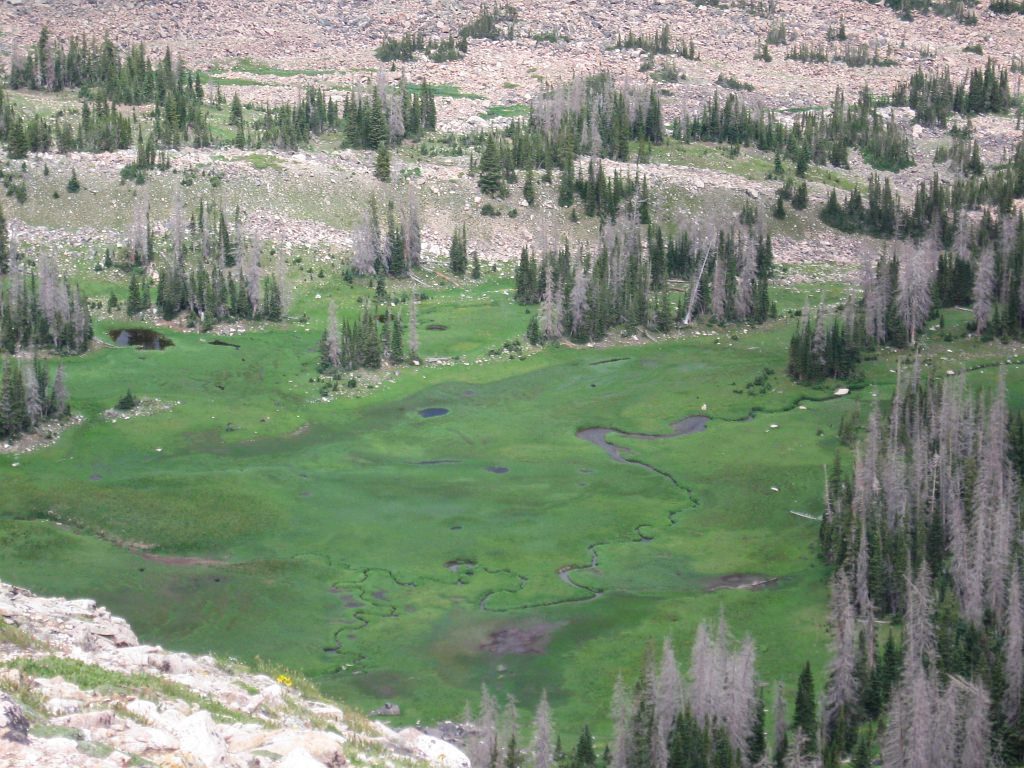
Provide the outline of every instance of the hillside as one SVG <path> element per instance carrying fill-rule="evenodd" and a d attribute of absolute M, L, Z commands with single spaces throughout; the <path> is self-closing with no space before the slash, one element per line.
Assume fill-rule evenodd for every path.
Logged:
<path fill-rule="evenodd" d="M 196 768 L 255 768 L 274 765 L 284 768 L 331 768 L 351 764 L 381 768 L 407 767 L 462 768 L 469 763 L 454 747 L 410 728 L 399 733 L 300 691 L 290 676 L 257 674 L 234 662 L 167 651 L 157 646 L 140 645 L 128 624 L 92 601 L 45 598 L 0 582 L 0 763 L 9 768 L 101 768 L 130 765 L 190 766 Z"/>
<path fill-rule="evenodd" d="M 1024 2 L 1020 0 L 256 0 L 0 0 L 0 688 L 7 752 L 19 765 L 334 766 L 473 768 L 915 768 L 1024 766 Z"/>

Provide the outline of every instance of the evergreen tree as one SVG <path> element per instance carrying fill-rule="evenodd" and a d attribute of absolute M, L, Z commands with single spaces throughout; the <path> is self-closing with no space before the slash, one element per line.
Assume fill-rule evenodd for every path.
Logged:
<path fill-rule="evenodd" d="M 0 275 L 6 274 L 10 268 L 10 245 L 9 234 L 6 219 L 1 205 L 0 207 Z"/>
<path fill-rule="evenodd" d="M 72 174 L 67 184 L 67 192 L 72 193 L 78 193 L 81 188 L 77 175 L 76 171 L 73 167 Z"/>
<path fill-rule="evenodd" d="M 803 210 L 807 207 L 809 200 L 807 182 L 803 180 L 795 189 L 791 203 L 795 210 Z"/>
<path fill-rule="evenodd" d="M 453 274 L 460 277 L 465 275 L 468 263 L 467 260 L 467 254 L 466 231 L 464 225 L 460 231 L 457 227 L 453 234 L 449 250 L 449 267 Z"/>
<path fill-rule="evenodd" d="M 133 270 L 130 277 L 127 302 L 126 305 L 126 313 L 129 318 L 133 317 L 144 310 L 144 302 L 142 297 L 139 276 L 137 271 Z"/>
<path fill-rule="evenodd" d="M 570 155 L 563 164 L 560 180 L 558 196 L 558 205 L 561 207 L 568 207 L 573 205 L 575 192 L 574 173 L 574 164 Z"/>
<path fill-rule="evenodd" d="M 536 201 L 536 192 L 534 178 L 534 172 L 532 168 L 527 170 L 527 171 L 523 189 L 523 198 L 531 208 L 534 206 Z"/>
<path fill-rule="evenodd" d="M 18 117 L 13 120 L 12 126 L 8 129 L 7 142 L 7 150 L 8 158 L 12 160 L 21 160 L 27 157 L 29 149 L 29 145 L 22 119 Z"/>
<path fill-rule="evenodd" d="M 813 678 L 809 661 L 804 667 L 799 677 L 793 722 L 793 729 L 801 731 L 806 740 L 806 749 L 811 752 L 816 752 L 817 732 L 817 709 Z"/>
<path fill-rule="evenodd" d="M 386 142 L 382 142 L 378 145 L 374 171 L 374 176 L 379 180 L 383 182 L 389 182 L 391 178 L 390 155 L 390 151 Z"/>
<path fill-rule="evenodd" d="M 233 126 L 240 126 L 243 121 L 243 107 L 237 90 L 232 97 L 229 114 L 228 125 Z"/>
<path fill-rule="evenodd" d="M 542 336 L 537 314 L 532 314 L 526 330 L 526 336 L 528 343 L 534 346 L 539 346 L 542 341 Z"/>
<path fill-rule="evenodd" d="M 597 757 L 594 749 L 593 738 L 590 731 L 589 726 L 585 724 L 572 754 L 572 760 L 571 764 L 572 768 L 594 768 L 597 764 Z"/>
<path fill-rule="evenodd" d="M 504 184 L 503 180 L 504 174 L 499 153 L 498 144 L 493 135 L 489 135 L 485 143 L 484 149 L 479 161 L 478 172 L 478 187 L 482 193 L 492 196 L 502 195 Z"/>

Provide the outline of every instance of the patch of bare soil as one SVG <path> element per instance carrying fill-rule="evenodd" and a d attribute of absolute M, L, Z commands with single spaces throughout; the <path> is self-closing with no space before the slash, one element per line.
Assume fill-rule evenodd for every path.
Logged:
<path fill-rule="evenodd" d="M 524 626 L 515 626 L 507 627 L 491 632 L 487 641 L 480 646 L 481 650 L 498 655 L 504 655 L 513 654 L 520 655 L 545 653 L 551 637 L 556 630 L 563 626 L 568 622 L 545 622 Z"/>
<path fill-rule="evenodd" d="M 763 575 L 734 573 L 717 577 L 708 581 L 706 587 L 706 591 L 711 592 L 723 589 L 734 589 L 753 590 L 765 588 L 778 582 L 778 577 L 768 577 Z"/>
<path fill-rule="evenodd" d="M 145 552 L 139 553 L 143 559 L 167 565 L 182 566 L 208 566 L 229 565 L 228 561 L 223 560 L 195 557 L 179 556 L 161 555 Z"/>

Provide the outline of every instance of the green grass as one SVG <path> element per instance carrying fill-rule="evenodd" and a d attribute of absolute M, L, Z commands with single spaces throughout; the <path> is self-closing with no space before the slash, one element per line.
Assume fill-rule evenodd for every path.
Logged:
<path fill-rule="evenodd" d="M 669 141 L 662 145 L 651 147 L 651 161 L 679 165 L 683 165 L 734 174 L 750 180 L 764 181 L 774 170 L 774 157 L 768 153 L 744 147 L 736 157 L 731 156 L 727 147 L 718 144 Z M 807 169 L 806 180 L 849 190 L 856 186 L 856 180 L 841 172 L 830 167 L 812 165 Z M 786 161 L 783 166 L 792 173 L 792 163 Z"/>
<path fill-rule="evenodd" d="M 266 75 L 280 77 L 309 76 L 316 76 L 331 73 L 331 70 L 303 69 L 291 69 L 276 67 L 263 62 L 257 62 L 246 56 L 233 63 L 214 67 L 208 70 L 212 74 L 224 72 L 242 72 L 257 75 Z"/>
<path fill-rule="evenodd" d="M 282 169 L 283 165 L 279 158 L 264 154 L 254 153 L 242 157 L 239 159 L 249 163 L 254 168 L 258 170 L 263 170 L 270 169 L 277 170 Z"/>
<path fill-rule="evenodd" d="M 770 417 L 785 423 L 766 433 L 767 416 L 739 422 L 752 408 L 789 409 L 806 391 L 775 376 L 773 392 L 751 398 L 742 387 L 766 366 L 782 371 L 789 328 L 783 323 L 731 340 L 727 333 L 617 349 L 549 349 L 522 359 L 472 363 L 521 333 L 529 315 L 509 299 L 510 279 L 498 275 L 478 284 L 429 290 L 420 312 L 422 354 L 463 359 L 447 367 L 402 369 L 396 382 L 327 404 L 318 400 L 313 367 L 325 303 L 301 292 L 295 307 L 316 319 L 310 326 L 282 326 L 233 338 L 240 350 L 205 344 L 213 335 L 171 333 L 176 346 L 159 353 L 107 348 L 66 362 L 76 408 L 88 418 L 52 448 L 0 467 L 0 577 L 46 592 L 93 596 L 130 620 L 143 639 L 187 650 L 268 659 L 303 672 L 327 693 L 366 708 L 397 699 L 407 721 L 455 717 L 482 682 L 531 706 L 546 687 L 567 734 L 588 721 L 605 734 L 607 701 L 615 674 L 636 675 L 646 644 L 671 634 L 684 654 L 700 619 L 724 611 L 735 631 L 757 637 L 766 678 L 794 678 L 805 657 L 824 665 L 824 571 L 814 556 L 815 526 L 788 513 L 790 508 L 814 511 L 820 497 L 820 466 L 831 459 L 835 429 L 848 402 L 832 401 Z M 574 437 L 581 427 L 601 425 L 658 433 L 704 405 L 715 419 L 706 433 L 632 446 L 636 457 L 670 474 L 683 488 L 641 466 L 614 463 L 599 448 Z M 175 404 L 171 411 L 114 425 L 96 417 L 127 388 Z M 545 653 L 495 654 L 482 649 L 493 631 L 551 626 Z M 706 591 L 714 577 L 736 572 L 779 576 L 778 586 L 758 592 Z M 157 553 L 205 557 L 221 564 L 180 566 L 148 559 L 114 542 L 144 544 Z M 559 568 L 587 564 L 595 544 L 600 569 L 575 572 L 576 583 L 602 592 L 600 599 L 558 577 Z M 353 313 L 367 287 L 334 284 L 342 313 Z M 449 407 L 446 417 L 423 420 L 418 409 Z M 454 560 L 474 560 L 473 572 L 445 568 Z"/>
<path fill-rule="evenodd" d="M 477 100 L 482 100 L 486 97 L 478 94 L 463 92 L 458 86 L 447 84 L 438 84 L 430 83 L 430 86 L 435 96 L 455 98 L 461 98 Z M 422 87 L 420 83 L 409 83 L 407 87 L 410 92 L 414 93 L 419 92 Z"/>
<path fill-rule="evenodd" d="M 250 78 L 238 77 L 227 77 L 211 75 L 203 78 L 204 85 L 219 86 L 235 86 L 239 87 L 258 86 L 275 85 L 274 84 Z"/>
<path fill-rule="evenodd" d="M 524 117 L 530 115 L 530 106 L 527 104 L 516 104 L 514 105 L 492 105 L 484 112 L 480 116 L 486 119 L 492 119 L 498 117 Z"/>
<path fill-rule="evenodd" d="M 392 699 L 402 705 L 402 722 L 455 718 L 483 683 L 531 708 L 546 688 L 566 739 L 588 722 L 602 739 L 609 734 L 608 701 L 615 675 L 637 676 L 646 646 L 670 635 L 685 659 L 698 622 L 723 612 L 735 633 L 756 638 L 762 679 L 793 682 L 806 659 L 822 680 L 827 651 L 825 569 L 816 556 L 817 526 L 790 512 L 820 513 L 822 467 L 833 460 L 839 420 L 891 390 L 898 354 L 884 354 L 864 365 L 871 386 L 844 398 L 790 383 L 783 374 L 793 320 L 780 319 L 760 328 L 711 329 L 643 346 L 551 347 L 516 360 L 487 354 L 522 333 L 532 310 L 513 304 L 508 269 L 477 282 L 437 280 L 419 307 L 421 354 L 452 359 L 451 365 L 401 369 L 371 390 L 363 374 L 356 389 L 329 403 L 319 401 L 314 360 L 329 297 L 349 319 L 373 289 L 365 280 L 348 286 L 328 264 L 325 278 L 301 276 L 312 255 L 295 251 L 293 315 L 311 319 L 253 330 L 229 339 L 241 349 L 209 345 L 217 335 L 168 331 L 176 346 L 160 352 L 105 348 L 65 361 L 75 411 L 87 418 L 50 448 L 0 463 L 0 578 L 46 593 L 93 597 L 130 620 L 143 641 L 295 669 L 329 695 L 366 710 Z M 947 343 L 935 332 L 924 339 L 924 362 L 938 370 L 985 364 L 1021 353 L 1016 345 L 980 345 L 962 338 L 963 313 L 947 312 Z M 631 432 L 666 433 L 674 420 L 701 412 L 713 417 L 706 432 L 657 442 L 615 436 L 636 463 L 620 464 L 574 434 L 583 427 L 608 426 Z M 494 653 L 484 648 L 494 633 L 549 628 L 548 645 L 534 654 Z M 127 389 L 174 406 L 151 416 L 113 423 L 100 417 Z M 157 684 L 151 680 L 92 679 L 104 672 L 45 661 L 47 671 L 121 689 Z M 837 299 L 843 286 L 816 284 L 774 292 L 781 312 L 802 306 L 804 293 Z M 779 579 L 760 591 L 708 591 L 716 578 L 737 572 Z M 125 294 L 124 277 L 80 267 L 90 295 Z M 751 396 L 745 386 L 767 367 L 775 370 L 766 392 Z M 146 559 L 140 552 L 205 558 L 207 564 Z M 389 283 L 399 311 L 414 283 Z M 561 579 L 560 568 L 588 565 L 596 552 L 599 567 Z M 1016 365 L 1009 380 L 1016 404 L 1024 387 Z M 424 419 L 417 412 L 433 406 L 451 409 L 445 417 Z M 985 367 L 970 376 L 981 384 L 996 377 Z M 101 320 L 96 335 L 124 322 Z"/>
<path fill-rule="evenodd" d="M 251 718 L 227 707 L 215 700 L 197 693 L 185 686 L 158 676 L 141 673 L 121 673 L 66 657 L 50 656 L 41 658 L 22 657 L 6 662 L 1 666 L 16 669 L 29 676 L 37 678 L 60 677 L 81 689 L 99 692 L 108 691 L 122 695 L 149 696 L 156 695 L 196 704 L 208 710 L 214 718 L 227 722 L 251 722 Z"/>

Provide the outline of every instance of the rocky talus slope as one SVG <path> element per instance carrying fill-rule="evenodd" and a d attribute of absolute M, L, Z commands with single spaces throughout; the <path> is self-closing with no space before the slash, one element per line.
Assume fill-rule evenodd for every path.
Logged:
<path fill-rule="evenodd" d="M 0 581 L 0 766 L 11 768 L 158 766 L 169 768 L 316 768 L 342 766 L 468 768 L 468 759 L 455 747 L 411 728 L 398 732 L 302 693 L 300 684 L 284 675 L 268 676 L 208 657 L 197 657 L 140 644 L 127 623 L 91 601 L 41 597 Z"/>

